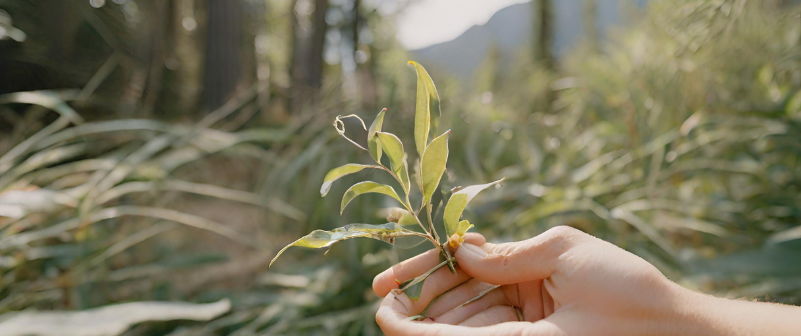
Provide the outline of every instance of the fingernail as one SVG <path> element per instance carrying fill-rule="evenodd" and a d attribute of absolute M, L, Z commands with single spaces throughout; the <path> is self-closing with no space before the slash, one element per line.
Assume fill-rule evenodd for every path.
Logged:
<path fill-rule="evenodd" d="M 463 243 L 461 248 L 465 248 L 468 251 L 472 253 L 477 255 L 482 258 L 487 256 L 487 252 L 478 246 L 467 243 Z"/>

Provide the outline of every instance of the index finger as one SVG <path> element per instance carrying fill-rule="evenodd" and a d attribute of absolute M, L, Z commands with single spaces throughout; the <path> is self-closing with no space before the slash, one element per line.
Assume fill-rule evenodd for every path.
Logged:
<path fill-rule="evenodd" d="M 435 248 L 414 257 L 401 262 L 386 270 L 375 277 L 372 286 L 375 293 L 379 296 L 383 297 L 387 295 L 391 290 L 399 287 L 398 282 L 402 283 L 421 275 L 436 266 L 441 262 L 439 256 L 439 249 Z M 467 233 L 465 236 L 465 242 L 475 245 L 480 246 L 486 243 L 486 238 L 477 233 Z"/>
<path fill-rule="evenodd" d="M 406 335 L 472 336 L 485 335 L 557 335 L 564 336 L 564 332 L 557 326 L 550 321 L 542 320 L 534 323 L 526 322 L 506 322 L 484 327 L 469 327 L 409 320 L 409 314 L 405 306 L 390 293 L 383 300 L 376 314 L 376 321 L 381 329 L 387 336 Z"/>

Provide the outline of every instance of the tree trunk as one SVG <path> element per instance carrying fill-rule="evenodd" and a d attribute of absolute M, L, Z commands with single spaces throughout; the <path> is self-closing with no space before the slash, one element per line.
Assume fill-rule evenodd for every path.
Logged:
<path fill-rule="evenodd" d="M 554 72 L 556 62 L 552 50 L 553 24 L 553 5 L 552 0 L 538 0 L 533 7 L 536 20 L 534 27 L 534 58 L 535 63 L 543 68 L 548 77 Z M 542 97 L 542 103 L 533 105 L 533 112 L 542 111 L 550 111 L 556 96 L 550 85 L 546 85 Z"/>
<path fill-rule="evenodd" d="M 359 49 L 359 30 L 362 19 L 361 13 L 360 12 L 361 0 L 354 0 L 353 11 L 353 30 L 352 34 L 353 46 L 354 61 L 356 58 L 356 54 Z"/>
<path fill-rule="evenodd" d="M 242 51 L 243 31 L 243 23 L 242 2 L 238 0 L 229 0 L 223 1 L 207 0 L 207 38 L 205 66 L 204 94 L 206 108 L 212 110 L 222 105 L 237 89 L 243 76 L 243 55 Z"/>
<path fill-rule="evenodd" d="M 156 104 L 156 109 L 161 117 L 183 117 L 190 115 L 200 107 L 205 105 L 205 101 L 201 101 L 203 86 L 204 53 L 205 43 L 199 36 L 207 36 L 206 27 L 205 10 L 194 1 L 171 1 L 169 7 L 170 15 L 165 38 L 166 48 L 166 59 L 160 65 L 164 67 L 163 86 Z"/>
<path fill-rule="evenodd" d="M 313 32 L 311 38 L 311 45 L 306 58 L 308 69 L 306 81 L 307 85 L 313 90 L 315 95 L 322 85 L 323 71 L 323 54 L 326 34 L 328 26 L 325 20 L 325 16 L 328 6 L 328 0 L 315 0 L 315 7 L 313 17 Z"/>
<path fill-rule="evenodd" d="M 538 0 L 534 6 L 537 20 L 534 35 L 536 40 L 535 45 L 535 61 L 548 69 L 553 69 L 555 64 L 554 57 L 552 51 L 553 21 L 553 11 L 552 0 Z"/>
<path fill-rule="evenodd" d="M 352 35 L 353 45 L 353 57 L 356 64 L 356 76 L 358 84 L 358 108 L 363 109 L 373 110 L 377 109 L 377 95 L 374 58 L 377 51 L 372 48 L 367 44 L 360 44 L 360 32 L 363 27 L 367 27 L 367 21 L 361 11 L 362 4 L 362 0 L 354 0 L 353 11 Z"/>
<path fill-rule="evenodd" d="M 325 14 L 328 8 L 328 0 L 314 0 L 315 7 L 311 13 L 301 13 L 297 11 L 298 0 L 294 0 L 291 8 L 292 16 L 293 51 L 292 63 L 290 67 L 291 87 L 291 98 L 290 109 L 295 110 L 301 109 L 305 105 L 313 103 L 317 100 L 322 83 L 323 75 L 323 54 L 327 29 L 327 24 L 325 20 Z"/>

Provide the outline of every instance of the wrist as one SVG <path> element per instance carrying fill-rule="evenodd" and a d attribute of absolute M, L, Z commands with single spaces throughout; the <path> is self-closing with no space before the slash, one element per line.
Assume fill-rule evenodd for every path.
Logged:
<path fill-rule="evenodd" d="M 756 335 L 762 336 L 773 335 L 801 335 L 801 308 L 787 305 L 720 298 L 686 289 L 675 283 L 671 283 L 672 302 L 660 322 L 660 331 L 652 334 L 661 335 Z"/>
<path fill-rule="evenodd" d="M 662 335 L 713 335 L 720 334 L 720 330 L 716 330 L 712 315 L 715 311 L 714 307 L 716 298 L 687 289 L 675 283 L 671 283 L 671 290 L 675 297 L 667 323 L 668 327 Z"/>
<path fill-rule="evenodd" d="M 656 322 L 648 334 L 664 336 L 685 335 L 722 335 L 727 333 L 719 327 L 714 316 L 717 312 L 718 299 L 714 297 L 687 289 L 666 279 L 666 289 L 665 302 L 661 304 L 662 309 L 656 314 Z"/>

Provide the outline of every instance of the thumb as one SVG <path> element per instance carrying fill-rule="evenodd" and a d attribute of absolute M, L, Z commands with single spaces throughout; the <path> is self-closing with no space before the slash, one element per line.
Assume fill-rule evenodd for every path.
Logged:
<path fill-rule="evenodd" d="M 481 281 L 498 285 L 504 285 L 548 278 L 556 271 L 559 258 L 575 241 L 581 233 L 577 230 L 566 226 L 558 226 L 530 239 L 518 242 L 499 244 L 488 243 L 481 246 L 465 243 L 456 251 L 455 256 L 461 269 L 469 275 Z"/>

